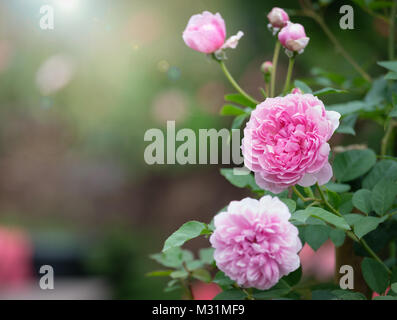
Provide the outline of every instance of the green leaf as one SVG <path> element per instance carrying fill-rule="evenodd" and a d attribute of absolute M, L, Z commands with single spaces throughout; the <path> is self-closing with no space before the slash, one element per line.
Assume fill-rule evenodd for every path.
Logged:
<path fill-rule="evenodd" d="M 317 96 L 328 95 L 326 94 L 343 93 L 347 93 L 347 91 L 345 90 L 343 90 L 327 87 L 320 90 L 314 92 L 313 95 Z"/>
<path fill-rule="evenodd" d="M 231 184 L 237 187 L 242 188 L 248 187 L 252 189 L 254 191 L 261 191 L 262 189 L 256 184 L 254 176 L 251 173 L 247 174 L 236 175 L 234 171 L 234 169 L 224 168 L 220 170 L 220 172 Z"/>
<path fill-rule="evenodd" d="M 341 195 L 340 193 L 341 200 L 341 204 L 339 208 L 339 212 L 342 214 L 347 214 L 351 212 L 352 212 L 353 208 L 352 197 L 353 197 L 353 193 L 342 193 Z"/>
<path fill-rule="evenodd" d="M 329 234 L 329 237 L 336 247 L 338 247 L 342 246 L 345 240 L 346 235 L 344 231 L 339 229 L 332 229 Z"/>
<path fill-rule="evenodd" d="M 388 286 L 389 280 L 388 274 L 382 264 L 371 258 L 366 257 L 362 262 L 361 267 L 363 276 L 366 282 L 371 289 L 379 294 L 383 294 L 386 290 Z"/>
<path fill-rule="evenodd" d="M 180 281 L 176 279 L 172 279 L 174 280 L 169 281 L 166 288 L 165 287 L 164 292 L 169 292 L 179 289 L 181 289 L 180 282 Z"/>
<path fill-rule="evenodd" d="M 354 292 L 347 290 L 334 290 L 333 289 L 332 294 L 336 296 L 338 300 L 366 300 L 366 298 L 362 293 L 358 292 Z"/>
<path fill-rule="evenodd" d="M 285 275 L 282 279 L 287 282 L 290 287 L 294 286 L 299 283 L 302 277 L 302 268 L 300 265 L 300 267 L 286 276 Z"/>
<path fill-rule="evenodd" d="M 326 106 L 326 109 L 339 112 L 342 116 L 344 116 L 362 111 L 367 110 L 371 108 L 372 104 L 369 104 L 363 101 L 351 101 L 351 102 Z"/>
<path fill-rule="evenodd" d="M 356 114 L 350 114 L 343 118 L 339 126 L 336 131 L 338 133 L 347 134 L 356 135 L 356 133 L 354 129 L 355 124 L 358 117 L 358 115 Z"/>
<path fill-rule="evenodd" d="M 389 117 L 397 117 L 397 94 L 395 93 L 393 93 L 392 96 L 392 105 L 393 107 L 389 114 Z M 396 75 L 397 77 L 397 72 Z"/>
<path fill-rule="evenodd" d="M 337 180 L 341 182 L 351 181 L 361 176 L 367 172 L 375 165 L 376 161 L 376 155 L 373 151 L 369 149 L 363 150 L 351 150 L 340 153 L 335 156 L 335 159 L 333 164 L 334 174 Z"/>
<path fill-rule="evenodd" d="M 192 277 L 198 280 L 209 283 L 210 281 L 211 283 L 211 274 L 205 269 L 197 269 L 192 271 Z"/>
<path fill-rule="evenodd" d="M 171 278 L 176 279 L 186 279 L 188 276 L 189 275 L 187 271 L 185 270 L 177 270 L 175 271 L 170 274 Z"/>
<path fill-rule="evenodd" d="M 248 99 L 242 95 L 237 93 L 238 94 L 228 94 L 224 96 L 225 101 L 232 102 L 254 109 L 256 106 L 256 104 L 255 104 Z"/>
<path fill-rule="evenodd" d="M 369 190 L 365 189 L 361 189 L 354 193 L 352 200 L 355 207 L 368 215 L 372 209 L 372 200 L 371 202 L 372 192 Z"/>
<path fill-rule="evenodd" d="M 245 110 L 239 107 L 232 105 L 224 105 L 221 110 L 220 113 L 221 115 L 230 116 L 236 116 L 246 114 Z"/>
<path fill-rule="evenodd" d="M 381 61 L 376 63 L 379 63 L 377 64 L 391 71 L 397 72 L 397 61 Z"/>
<path fill-rule="evenodd" d="M 397 293 L 397 282 L 392 284 L 391 283 L 391 288 L 394 293 Z"/>
<path fill-rule="evenodd" d="M 350 230 L 350 227 L 343 217 L 336 216 L 336 215 L 321 208 L 315 207 L 309 207 L 308 209 L 296 211 L 290 219 L 299 221 L 305 223 L 308 217 L 313 217 L 321 220 L 334 226 L 343 230 Z"/>
<path fill-rule="evenodd" d="M 280 198 L 281 201 L 285 204 L 286 204 L 291 214 L 292 213 L 296 210 L 296 202 L 294 200 L 287 198 Z"/>
<path fill-rule="evenodd" d="M 381 180 L 384 178 L 388 178 L 396 182 L 397 178 L 397 162 L 392 160 L 382 160 L 378 162 L 364 179 L 363 182 L 363 188 L 372 190 L 375 185 Z"/>
<path fill-rule="evenodd" d="M 315 225 L 310 225 L 305 228 L 305 240 L 314 251 L 316 251 L 321 247 L 324 242 L 328 240 L 329 234 L 329 229 L 327 226 Z"/>
<path fill-rule="evenodd" d="M 193 255 L 190 251 L 186 250 L 182 250 L 180 247 L 177 247 L 167 250 L 167 252 L 152 254 L 150 257 L 154 260 L 160 264 L 170 268 L 178 268 L 182 266 L 183 262 L 188 262 L 193 260 Z"/>
<path fill-rule="evenodd" d="M 332 291 L 326 290 L 315 290 L 313 291 L 312 292 L 312 300 L 335 300 L 336 298 Z"/>
<path fill-rule="evenodd" d="M 216 296 L 213 300 L 244 300 L 247 296 L 242 290 L 233 288 L 233 289 L 223 291 Z"/>
<path fill-rule="evenodd" d="M 162 252 L 164 252 L 172 248 L 181 246 L 187 241 L 206 233 L 208 230 L 207 225 L 201 222 L 195 221 L 190 221 L 182 225 L 177 231 L 176 231 L 165 241 L 164 246 Z"/>
<path fill-rule="evenodd" d="M 371 200 L 372 200 L 372 205 L 375 211 L 379 215 L 384 215 L 387 211 L 393 204 L 397 195 L 397 184 L 396 182 L 386 178 L 384 178 L 376 184 L 374 188 L 373 188 Z"/>
<path fill-rule="evenodd" d="M 304 82 L 299 80 L 295 80 L 294 82 L 294 86 L 298 88 L 304 93 L 312 93 L 312 91 L 310 87 L 305 83 Z"/>
<path fill-rule="evenodd" d="M 372 299 L 374 300 L 397 300 L 397 297 L 391 296 L 377 296 Z"/>
<path fill-rule="evenodd" d="M 206 249 L 201 249 L 199 252 L 199 256 L 201 261 L 206 264 L 212 264 L 214 261 L 214 249 L 212 248 L 204 248 Z"/>
<path fill-rule="evenodd" d="M 234 281 L 232 280 L 228 277 L 221 271 L 220 271 L 214 276 L 216 277 L 212 281 L 222 287 L 230 286 L 234 284 Z"/>
<path fill-rule="evenodd" d="M 335 192 L 327 189 L 326 192 L 328 200 L 328 201 L 334 208 L 338 209 L 341 203 L 341 198 L 338 193 Z"/>
<path fill-rule="evenodd" d="M 397 72 L 388 72 L 384 77 L 385 80 L 397 80 Z"/>
<path fill-rule="evenodd" d="M 342 184 L 330 182 L 328 182 L 328 183 L 324 185 L 327 189 L 338 193 L 348 192 L 351 188 L 349 184 Z"/>
<path fill-rule="evenodd" d="M 378 226 L 382 221 L 382 219 L 375 217 L 370 216 L 366 217 L 364 216 L 354 224 L 354 231 L 358 238 L 361 238 L 370 232 L 376 229 Z"/>
<path fill-rule="evenodd" d="M 170 274 L 175 270 L 156 270 L 158 271 L 153 271 L 146 274 L 147 277 L 166 277 L 170 276 Z"/>
<path fill-rule="evenodd" d="M 232 121 L 231 129 L 239 129 L 242 125 L 244 121 L 244 120 L 250 115 L 246 113 L 244 114 L 238 115 L 238 116 L 234 118 L 233 123 Z"/>
<path fill-rule="evenodd" d="M 346 214 L 345 213 L 344 218 L 350 226 L 354 226 L 357 222 L 366 217 L 360 214 Z"/>

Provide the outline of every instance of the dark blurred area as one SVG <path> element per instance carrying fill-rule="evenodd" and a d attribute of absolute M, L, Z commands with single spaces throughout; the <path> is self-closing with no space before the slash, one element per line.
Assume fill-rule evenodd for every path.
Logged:
<path fill-rule="evenodd" d="M 231 186 L 219 173 L 220 165 L 146 165 L 143 156 L 147 143 L 143 139 L 145 131 L 151 128 L 165 128 L 167 120 L 175 120 L 177 128 L 229 128 L 231 119 L 219 117 L 224 94 L 234 92 L 213 61 L 186 47 L 181 36 L 189 17 L 203 11 L 220 12 L 225 20 L 229 36 L 242 29 L 245 34 L 237 49 L 229 53 L 228 67 L 249 93 L 260 99 L 262 76 L 259 69 L 262 62 L 272 58 L 274 41 L 266 26 L 266 15 L 273 6 L 295 9 L 299 8 L 298 1 L 265 1 L 221 0 L 215 1 L 45 0 L 1 0 L 0 8 L 0 298 L 155 299 L 180 298 L 180 292 L 163 293 L 164 281 L 145 277 L 145 273 L 160 268 L 148 258 L 151 253 L 159 252 L 166 237 L 188 219 L 210 222 L 213 215 L 232 200 L 244 198 L 248 193 Z M 380 73 L 375 61 L 386 60 L 387 29 L 382 23 L 355 7 L 355 30 L 339 30 L 339 6 L 351 1 L 335 1 L 327 8 L 326 22 L 344 46 L 359 62 L 361 66 L 373 75 Z M 321 87 L 321 71 L 339 74 L 346 83 L 355 83 L 359 75 L 338 53 L 313 20 L 297 16 L 292 19 L 303 24 L 311 41 L 304 54 L 298 57 L 294 76 L 315 86 Z M 379 147 L 374 143 L 382 133 L 382 127 L 362 121 L 358 123 L 360 137 L 335 135 L 332 143 L 347 144 L 364 141 L 376 151 Z M 55 9 L 55 30 L 40 30 L 40 6 L 51 3 Z M 52 265 L 55 276 L 55 290 L 41 290 L 39 286 L 41 265 Z M 361 98 L 363 91 L 351 91 L 347 94 L 326 96 L 324 103 L 329 104 Z M 287 58 L 282 54 L 280 64 L 280 86 L 287 67 Z M 193 241 L 192 250 L 203 244 Z"/>

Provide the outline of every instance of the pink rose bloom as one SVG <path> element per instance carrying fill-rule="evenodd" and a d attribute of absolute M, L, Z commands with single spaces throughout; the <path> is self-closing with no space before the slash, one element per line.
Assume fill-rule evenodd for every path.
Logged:
<path fill-rule="evenodd" d="M 209 54 L 221 49 L 225 41 L 226 35 L 226 29 L 224 20 L 219 13 L 213 14 L 205 10 L 202 14 L 193 15 L 190 19 L 184 32 L 183 33 L 183 39 L 187 46 L 197 51 Z"/>
<path fill-rule="evenodd" d="M 288 15 L 283 9 L 276 7 L 274 7 L 267 16 L 268 20 L 269 20 L 270 24 L 273 28 L 281 28 L 285 26 L 289 20 L 290 20 Z"/>
<path fill-rule="evenodd" d="M 229 205 L 227 211 L 219 214 L 214 218 L 215 230 L 210 239 L 211 244 L 215 248 L 214 257 L 218 268 L 241 287 L 254 287 L 263 290 L 271 288 L 284 276 L 297 269 L 300 264 L 298 253 L 302 246 L 296 227 L 289 222 L 290 214 L 287 206 L 276 197 L 266 195 L 259 200 L 248 198 L 238 201 L 232 201 Z"/>
<path fill-rule="evenodd" d="M 279 193 L 287 188 L 296 184 L 306 187 L 313 185 L 317 182 L 322 185 L 328 182 L 332 176 L 332 169 L 328 161 L 330 147 L 327 142 L 339 125 L 340 113 L 333 111 L 326 111 L 321 100 L 311 94 L 288 94 L 284 97 L 268 98 L 254 109 L 244 131 L 244 137 L 242 141 L 242 149 L 245 166 L 255 173 L 255 180 L 259 186 L 274 193 Z"/>
<path fill-rule="evenodd" d="M 279 40 L 284 47 L 290 51 L 295 52 L 302 53 L 309 42 L 310 39 L 306 36 L 305 29 L 301 24 L 288 22 L 286 26 L 282 28 L 278 35 Z"/>

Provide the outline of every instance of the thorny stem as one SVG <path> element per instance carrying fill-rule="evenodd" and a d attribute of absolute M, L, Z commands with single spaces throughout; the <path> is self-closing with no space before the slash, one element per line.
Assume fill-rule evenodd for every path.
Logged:
<path fill-rule="evenodd" d="M 225 64 L 222 60 L 218 60 L 222 70 L 224 73 L 226 77 L 235 89 L 242 95 L 251 102 L 257 105 L 259 102 L 253 98 L 242 89 L 235 80 L 230 73 L 227 68 Z"/>
<path fill-rule="evenodd" d="M 274 97 L 275 95 L 275 91 L 276 73 L 279 55 L 281 47 L 281 43 L 277 40 L 275 47 L 274 52 L 272 63 L 272 69 L 270 87 L 270 97 Z"/>

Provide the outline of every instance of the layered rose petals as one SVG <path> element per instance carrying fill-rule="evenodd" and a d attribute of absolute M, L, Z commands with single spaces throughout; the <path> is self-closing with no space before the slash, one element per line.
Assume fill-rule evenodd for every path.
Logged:
<path fill-rule="evenodd" d="M 332 169 L 328 161 L 330 148 L 327 142 L 339 125 L 340 114 L 333 111 L 326 111 L 321 100 L 310 94 L 294 93 L 284 97 L 268 98 L 253 111 L 244 131 L 244 138 L 242 142 L 242 148 L 245 166 L 255 173 L 256 182 L 261 187 L 274 193 L 279 193 L 287 188 L 296 184 L 303 186 L 311 186 L 317 182 L 321 185 L 327 183 L 332 176 Z"/>
<path fill-rule="evenodd" d="M 287 206 L 276 197 L 264 196 L 259 200 L 248 198 L 238 201 L 232 201 L 229 205 L 227 211 L 219 214 L 214 218 L 215 230 L 211 236 L 210 241 L 215 250 L 214 257 L 218 268 L 241 287 L 252 287 L 262 290 L 266 290 L 277 284 L 280 278 L 297 269 L 300 264 L 298 253 L 302 247 L 297 228 L 289 222 L 290 214 Z"/>

